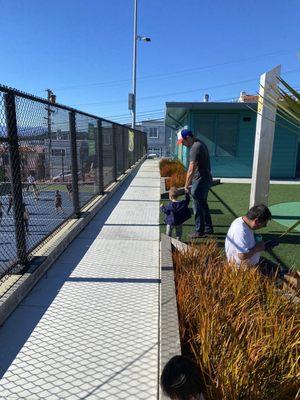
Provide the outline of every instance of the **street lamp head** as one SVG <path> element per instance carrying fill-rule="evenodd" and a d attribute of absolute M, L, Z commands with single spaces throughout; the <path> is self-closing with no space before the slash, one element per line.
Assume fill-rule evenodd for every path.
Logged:
<path fill-rule="evenodd" d="M 137 39 L 145 42 L 151 42 L 151 38 L 143 36 L 137 36 Z"/>

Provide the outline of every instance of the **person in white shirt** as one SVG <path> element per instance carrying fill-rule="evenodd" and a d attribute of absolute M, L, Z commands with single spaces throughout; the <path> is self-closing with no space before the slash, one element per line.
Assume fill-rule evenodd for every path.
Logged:
<path fill-rule="evenodd" d="M 35 179 L 33 175 L 31 173 L 27 178 L 27 183 L 28 181 L 26 191 L 28 191 L 31 185 L 32 186 L 34 190 L 36 187 L 35 183 Z"/>
<path fill-rule="evenodd" d="M 228 230 L 225 242 L 225 248 L 226 256 L 228 261 L 234 261 L 238 266 L 243 262 L 249 266 L 260 265 L 269 270 L 266 274 L 270 276 L 270 269 L 274 270 L 275 264 L 261 256 L 261 252 L 273 248 L 279 244 L 276 240 L 272 240 L 265 242 L 261 241 L 255 242 L 254 231 L 266 227 L 272 216 L 268 208 L 265 205 L 261 204 L 252 207 L 247 213 L 246 215 L 235 219 Z"/>

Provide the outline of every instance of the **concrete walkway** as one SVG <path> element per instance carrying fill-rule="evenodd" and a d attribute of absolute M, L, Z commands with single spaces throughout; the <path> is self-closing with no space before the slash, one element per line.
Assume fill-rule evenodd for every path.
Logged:
<path fill-rule="evenodd" d="M 158 388 L 158 342 L 159 310 L 159 216 L 160 180 L 157 160 L 147 160 L 132 179 L 125 183 L 94 219 L 75 240 L 11 316 L 0 330 L 1 351 L 0 356 L 0 399 L 48 399 L 156 399 Z"/>

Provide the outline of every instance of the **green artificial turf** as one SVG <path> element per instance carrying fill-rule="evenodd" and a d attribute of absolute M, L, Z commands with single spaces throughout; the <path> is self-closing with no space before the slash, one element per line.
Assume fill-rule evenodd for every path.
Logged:
<path fill-rule="evenodd" d="M 250 184 L 243 184 L 225 183 L 212 188 L 209 194 L 208 200 L 214 227 L 214 235 L 210 235 L 217 240 L 219 247 L 224 247 L 224 242 L 227 231 L 232 221 L 237 217 L 244 215 L 247 211 L 249 206 L 250 188 Z M 280 263 L 290 268 L 294 267 L 300 271 L 300 232 L 295 230 L 278 239 L 280 235 L 287 230 L 287 226 L 282 225 L 278 222 L 271 220 L 267 227 L 255 232 L 262 235 L 264 240 L 277 239 L 280 241 L 280 245 L 268 254 L 264 252 L 264 256 Z M 269 206 L 281 203 L 294 202 L 300 201 L 300 185 L 279 185 L 270 185 L 269 200 Z M 194 230 L 194 216 L 184 224 L 182 241 L 188 242 L 188 234 Z M 164 215 L 161 211 L 161 231 L 165 234 Z M 300 219 L 300 210 L 295 218 Z M 199 243 L 206 239 L 198 239 Z M 168 203 L 164 199 L 161 203 Z"/>

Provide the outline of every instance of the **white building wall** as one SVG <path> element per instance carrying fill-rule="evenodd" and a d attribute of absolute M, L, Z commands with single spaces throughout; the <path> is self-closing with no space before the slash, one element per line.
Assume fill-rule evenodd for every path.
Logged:
<path fill-rule="evenodd" d="M 147 133 L 148 149 L 148 154 L 155 153 L 159 156 L 170 156 L 170 138 L 171 134 L 170 129 L 165 126 L 164 120 L 153 120 L 151 121 L 142 121 L 139 125 L 138 129 L 139 129 Z M 157 137 L 153 137 L 153 128 L 157 130 Z"/>

